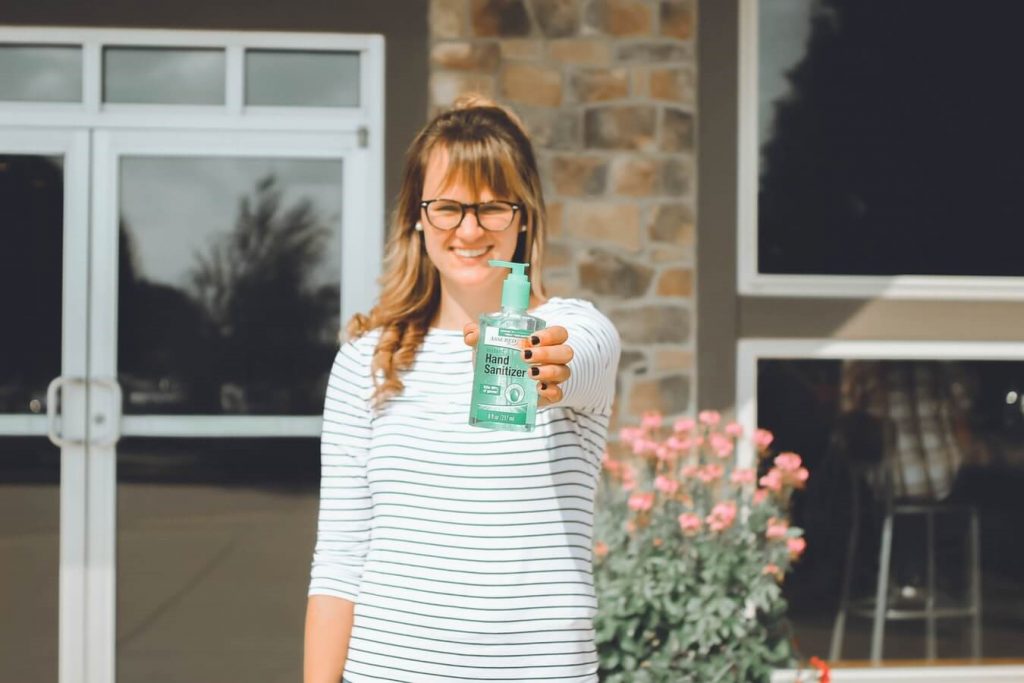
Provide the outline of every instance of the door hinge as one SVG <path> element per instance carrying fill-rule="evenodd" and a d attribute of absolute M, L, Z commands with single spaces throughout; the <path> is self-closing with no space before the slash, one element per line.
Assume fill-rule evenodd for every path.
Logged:
<path fill-rule="evenodd" d="M 358 143 L 359 147 L 364 148 L 368 147 L 369 135 L 368 127 L 362 126 L 357 130 L 357 135 Z"/>

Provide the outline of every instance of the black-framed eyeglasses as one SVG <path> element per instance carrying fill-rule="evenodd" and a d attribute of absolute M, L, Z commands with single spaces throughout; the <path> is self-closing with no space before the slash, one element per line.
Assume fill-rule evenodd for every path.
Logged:
<path fill-rule="evenodd" d="M 473 211 L 481 228 L 490 231 L 503 231 L 511 226 L 521 208 L 521 204 L 500 200 L 468 204 L 444 198 L 440 198 L 420 202 L 420 204 L 428 222 L 434 227 L 441 230 L 451 230 L 460 226 L 468 210 Z"/>

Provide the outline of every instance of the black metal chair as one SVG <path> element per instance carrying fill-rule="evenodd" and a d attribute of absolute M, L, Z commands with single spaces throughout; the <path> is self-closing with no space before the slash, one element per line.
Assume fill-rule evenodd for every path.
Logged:
<path fill-rule="evenodd" d="M 842 580 L 839 608 L 835 617 L 830 650 L 830 660 L 835 661 L 841 658 L 847 615 L 867 617 L 872 620 L 870 655 L 872 663 L 879 664 L 882 659 L 886 622 L 896 620 L 923 620 L 925 624 L 926 659 L 933 660 L 937 657 L 937 620 L 951 618 L 970 618 L 970 652 L 975 659 L 981 657 L 981 569 L 978 513 L 974 506 L 922 501 L 903 501 L 896 498 L 892 480 L 894 433 L 892 422 L 858 411 L 841 415 L 832 436 L 831 446 L 849 467 L 852 487 L 852 519 Z M 907 516 L 923 516 L 925 521 L 925 585 L 920 606 L 897 606 L 895 599 L 898 595 L 892 571 L 892 548 L 896 518 Z M 935 518 L 962 514 L 968 520 L 965 559 L 967 582 L 967 599 L 953 604 L 939 604 L 936 559 Z M 861 517 L 861 496 L 866 483 L 880 494 L 875 498 L 873 508 L 881 522 L 877 577 L 873 595 L 853 602 L 850 596 L 852 579 L 856 566 Z"/>

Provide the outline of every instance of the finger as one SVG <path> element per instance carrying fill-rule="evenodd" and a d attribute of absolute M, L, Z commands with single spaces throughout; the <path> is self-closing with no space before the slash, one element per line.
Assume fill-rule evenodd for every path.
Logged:
<path fill-rule="evenodd" d="M 535 365 L 530 368 L 530 377 L 536 380 L 549 383 L 560 383 L 568 380 L 571 374 L 570 369 L 564 365 Z"/>
<path fill-rule="evenodd" d="M 563 396 L 562 391 L 557 384 L 545 383 L 538 383 L 538 407 L 543 407 L 558 403 L 562 400 Z"/>
<path fill-rule="evenodd" d="M 563 326 L 553 326 L 536 331 L 531 337 L 529 341 L 531 347 L 554 345 L 563 344 L 568 340 L 568 331 Z"/>
<path fill-rule="evenodd" d="M 479 327 L 477 323 L 472 322 L 465 324 L 463 331 L 465 344 L 469 346 L 475 346 L 479 337 Z"/>
<path fill-rule="evenodd" d="M 573 359 L 574 355 L 573 349 L 569 346 L 565 344 L 559 344 L 561 345 L 533 347 L 526 349 L 522 352 L 522 356 L 525 361 L 532 364 L 557 364 L 564 365 L 569 363 Z"/>

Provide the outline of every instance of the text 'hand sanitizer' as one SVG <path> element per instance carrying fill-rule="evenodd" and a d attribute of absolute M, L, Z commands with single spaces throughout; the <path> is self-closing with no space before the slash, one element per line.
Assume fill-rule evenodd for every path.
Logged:
<path fill-rule="evenodd" d="M 510 431 L 530 431 L 534 430 L 538 397 L 536 381 L 529 376 L 530 365 L 521 358 L 522 340 L 547 325 L 543 320 L 527 314 L 530 298 L 531 286 L 525 271 L 529 264 L 490 260 L 489 265 L 493 267 L 506 267 L 512 270 L 503 283 L 501 312 L 480 316 L 469 424 L 479 427 Z"/>

